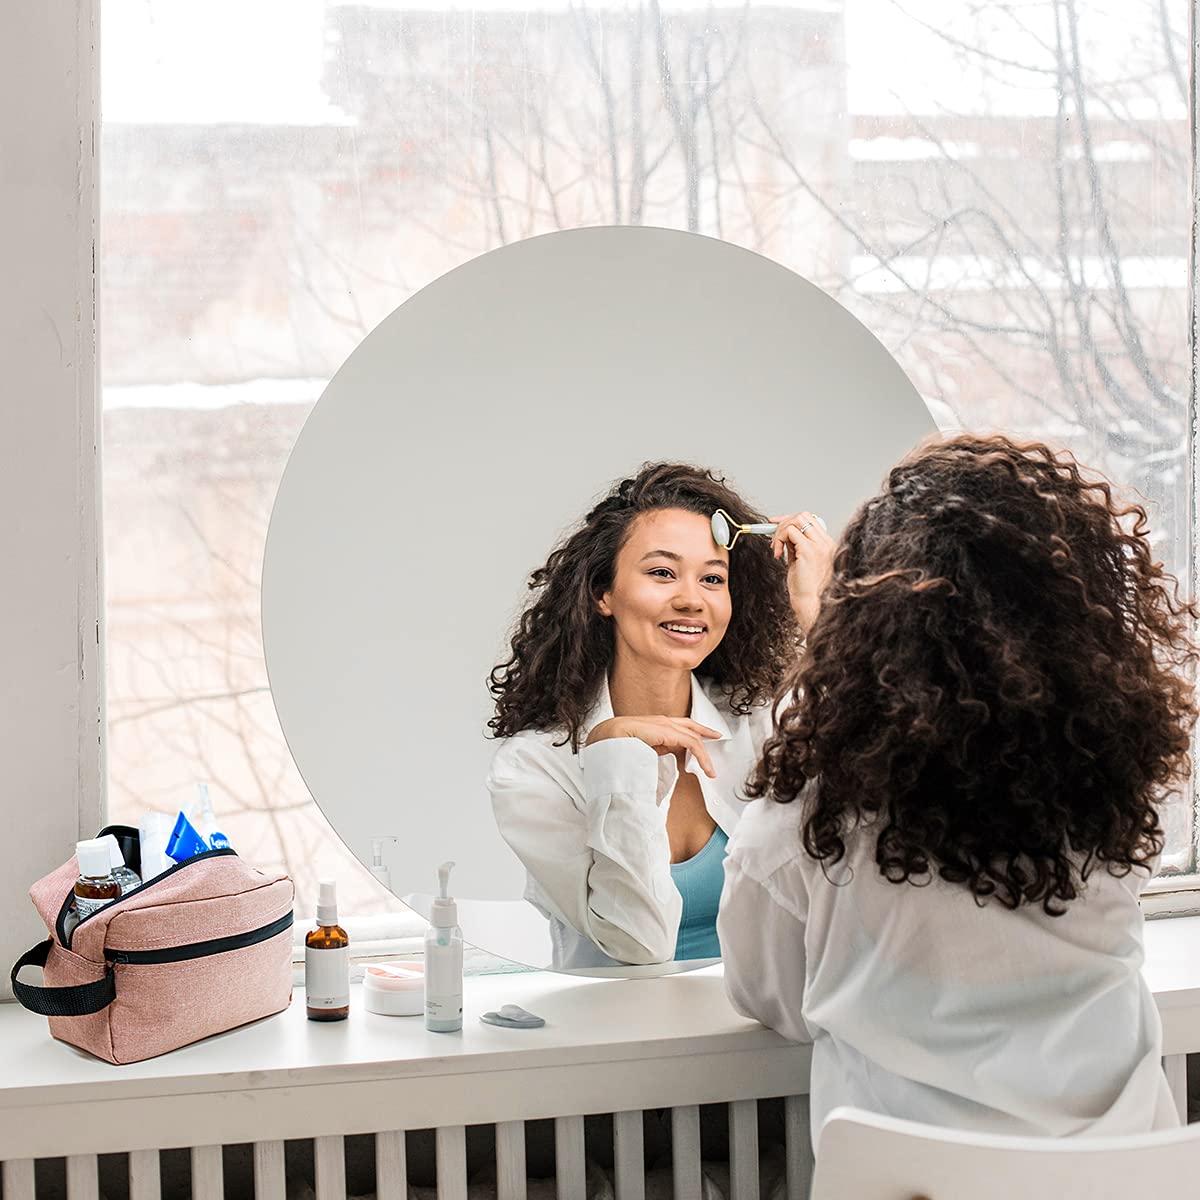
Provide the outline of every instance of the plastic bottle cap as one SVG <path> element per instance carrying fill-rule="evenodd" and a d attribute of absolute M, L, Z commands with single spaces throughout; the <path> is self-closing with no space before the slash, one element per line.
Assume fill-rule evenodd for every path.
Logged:
<path fill-rule="evenodd" d="M 386 843 L 398 844 L 400 840 L 399 836 L 395 835 L 376 835 L 371 838 L 372 858 L 372 865 L 379 866 L 384 865 L 382 860 L 383 848 Z"/>
<path fill-rule="evenodd" d="M 81 876 L 92 878 L 102 878 L 111 874 L 110 851 L 105 839 L 89 839 L 77 842 L 76 855 Z"/>
<path fill-rule="evenodd" d="M 337 921 L 336 881 L 332 879 L 320 879 L 319 884 L 319 893 L 316 917 L 318 924 L 324 926 L 335 925 Z"/>
<path fill-rule="evenodd" d="M 455 864 L 452 860 L 440 865 L 437 872 L 439 881 L 439 895 L 434 899 L 431 909 L 431 924 L 436 928 L 449 928 L 457 925 L 457 911 L 455 902 L 449 893 L 449 876 Z"/>
<path fill-rule="evenodd" d="M 109 866 L 114 869 L 126 866 L 125 860 L 115 836 L 111 834 L 107 834 L 95 840 L 105 843 L 108 847 L 109 859 Z"/>

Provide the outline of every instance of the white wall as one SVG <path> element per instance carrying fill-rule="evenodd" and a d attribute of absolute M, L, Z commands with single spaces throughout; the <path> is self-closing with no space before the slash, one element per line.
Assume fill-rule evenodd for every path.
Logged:
<path fill-rule="evenodd" d="M 102 703 L 99 621 L 96 299 L 96 171 L 99 134 L 96 0 L 5 0 L 0 6 L 0 39 L 5 67 L 0 73 L 0 694 L 0 787 L 4 816 L 0 849 L 0 998 L 11 997 L 8 974 L 17 954 L 46 935 L 26 895 L 29 884 L 68 857 L 80 832 L 89 837 L 98 829 L 103 802 Z"/>

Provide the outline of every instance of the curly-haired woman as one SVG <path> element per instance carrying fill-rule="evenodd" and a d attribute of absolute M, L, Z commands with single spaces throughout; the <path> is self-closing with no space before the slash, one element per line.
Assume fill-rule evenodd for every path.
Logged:
<path fill-rule="evenodd" d="M 492 670 L 490 682 L 497 713 L 488 724 L 501 741 L 487 780 L 500 832 L 527 869 L 526 896 L 549 920 L 555 966 L 573 968 L 717 957 L 715 926 L 725 846 L 743 807 L 737 789 L 754 766 L 770 724 L 770 701 L 795 658 L 801 632 L 813 618 L 834 545 L 809 513 L 785 516 L 772 540 L 743 536 L 732 551 L 715 545 L 709 520 L 719 507 L 744 524 L 764 519 L 718 477 L 688 464 L 656 463 L 617 483 L 530 577 L 534 597 L 517 622 L 509 659 Z"/>
<path fill-rule="evenodd" d="M 959 436 L 918 450 L 892 470 L 881 493 L 862 507 L 842 535 L 804 659 L 785 686 L 777 725 L 747 791 L 762 799 L 747 808 L 730 851 L 719 925 L 734 1006 L 794 1039 L 814 1042 L 811 1090 L 813 1131 L 839 1103 L 967 1130 L 1055 1134 L 1137 1132 L 1178 1123 L 1160 1066 L 1161 1028 L 1153 999 L 1140 973 L 1143 951 L 1139 889 L 1150 876 L 1164 843 L 1158 805 L 1186 775 L 1189 733 L 1197 712 L 1187 679 L 1197 659 L 1186 621 L 1196 615 L 1152 556 L 1143 508 L 1115 503 L 1109 484 L 1085 475 L 1068 455 L 998 437 Z"/>

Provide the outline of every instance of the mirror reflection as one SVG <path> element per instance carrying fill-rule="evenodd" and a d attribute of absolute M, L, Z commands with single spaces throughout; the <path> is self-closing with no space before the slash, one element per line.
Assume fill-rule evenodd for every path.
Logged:
<path fill-rule="evenodd" d="M 599 974 L 662 974 L 708 962 L 720 952 L 714 928 L 725 843 L 739 821 L 741 788 L 770 725 L 770 698 L 795 662 L 835 534 L 897 459 L 935 426 L 910 382 L 877 339 L 831 297 L 771 260 L 717 240 L 659 228 L 609 227 L 565 231 L 505 246 L 450 272 L 405 302 L 362 342 L 330 382 L 296 442 L 278 491 L 266 545 L 262 587 L 263 638 L 274 703 L 289 747 L 310 791 L 345 844 L 404 900 L 428 916 L 439 862 L 451 861 L 460 924 L 467 942 L 514 963 Z"/>
<path fill-rule="evenodd" d="M 796 661 L 830 567 L 834 542 L 809 511 L 765 518 L 717 473 L 687 464 L 655 463 L 616 484 L 530 576 L 531 601 L 520 617 L 507 658 L 489 677 L 497 709 L 488 727 L 502 739 L 490 765 L 488 787 L 499 831 L 527 870 L 526 898 L 549 921 L 554 965 L 569 968 L 719 959 L 716 925 L 726 844 L 746 803 L 739 786 L 752 769 L 771 726 L 771 699 Z M 771 531 L 726 547 L 714 539 L 713 513 L 724 512 L 736 527 Z"/>

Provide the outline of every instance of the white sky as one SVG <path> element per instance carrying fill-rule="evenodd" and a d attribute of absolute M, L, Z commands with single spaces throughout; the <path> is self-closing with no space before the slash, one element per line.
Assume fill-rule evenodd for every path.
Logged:
<path fill-rule="evenodd" d="M 181 4 L 176 0 L 110 0 L 102 6 L 103 117 L 110 122 L 328 124 L 347 120 L 321 92 L 325 0 L 205 0 L 204 4 Z M 845 0 L 849 106 L 853 114 L 976 112 L 1029 114 L 1053 111 L 1052 77 L 1044 71 L 1021 69 L 1048 65 L 1048 51 L 1038 51 L 1036 41 L 1054 37 L 1049 3 L 1007 3 L 980 17 L 962 0 Z M 1082 6 L 1081 31 L 1087 60 L 1105 79 L 1135 73 L 1139 58 L 1161 59 L 1152 8 L 1132 0 L 1090 0 Z M 544 10 L 565 8 L 569 0 L 406 0 L 372 0 L 372 6 L 430 11 Z M 990 79 L 923 24 L 952 33 L 1022 67 L 1002 67 L 1005 83 Z M 1187 116 L 1181 100 L 1164 86 L 1165 109 L 1148 99 L 1135 105 L 1140 115 Z M 837 8 L 839 0 L 775 0 L 769 7 Z M 714 0 L 661 0 L 666 9 L 723 7 Z M 1019 29 L 1002 10 L 1014 12 L 1027 26 Z"/>
<path fill-rule="evenodd" d="M 110 0 L 102 5 L 101 54 L 102 117 L 106 122 L 225 123 L 316 125 L 343 122 L 343 116 L 328 101 L 319 87 L 324 57 L 323 0 L 206 0 L 201 4 L 183 4 L 176 0 Z"/>

